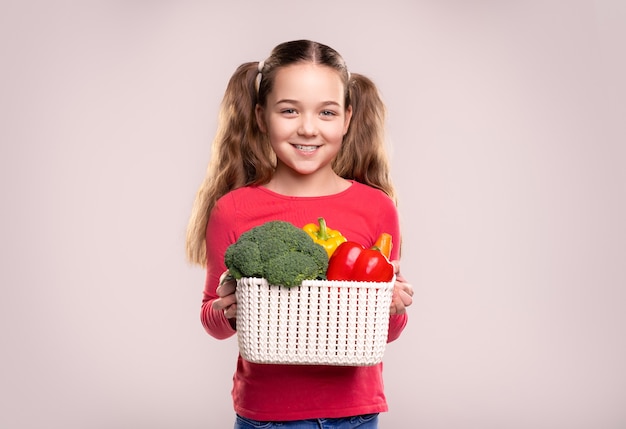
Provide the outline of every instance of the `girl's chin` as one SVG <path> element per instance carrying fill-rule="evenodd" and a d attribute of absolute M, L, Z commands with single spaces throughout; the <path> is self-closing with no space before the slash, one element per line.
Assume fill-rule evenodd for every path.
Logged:
<path fill-rule="evenodd" d="M 285 165 L 282 167 L 286 170 L 290 170 L 292 174 L 299 176 L 305 176 L 329 174 L 335 174 L 330 164 L 321 164 L 317 162 L 313 163 L 314 162 L 298 162 L 290 165 Z"/>

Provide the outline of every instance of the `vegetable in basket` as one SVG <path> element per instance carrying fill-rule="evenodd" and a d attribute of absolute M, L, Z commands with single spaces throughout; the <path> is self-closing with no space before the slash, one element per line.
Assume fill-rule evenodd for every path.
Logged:
<path fill-rule="evenodd" d="M 324 218 L 319 216 L 318 223 L 310 223 L 301 228 L 304 230 L 312 237 L 314 241 L 322 246 L 328 254 L 328 257 L 331 257 L 336 248 L 342 243 L 348 240 L 338 231 L 328 227 Z"/>
<path fill-rule="evenodd" d="M 373 247 L 378 250 L 388 259 L 389 259 L 391 255 L 391 251 L 393 246 L 391 234 L 383 232 L 379 237 Z"/>
<path fill-rule="evenodd" d="M 236 279 L 243 277 L 264 277 L 270 284 L 290 287 L 300 285 L 303 280 L 325 279 L 329 259 L 324 247 L 314 242 L 307 232 L 286 221 L 270 221 L 242 233 L 238 240 L 227 248 L 224 258 L 225 263 L 231 275 Z"/>
<path fill-rule="evenodd" d="M 394 266 L 390 262 L 386 256 L 375 246 L 371 248 L 366 248 L 360 244 L 352 241 L 347 241 L 339 246 L 335 251 L 329 261 L 327 273 L 327 280 L 334 280 L 366 281 L 377 282 L 388 282 L 392 280 L 395 272 Z"/>

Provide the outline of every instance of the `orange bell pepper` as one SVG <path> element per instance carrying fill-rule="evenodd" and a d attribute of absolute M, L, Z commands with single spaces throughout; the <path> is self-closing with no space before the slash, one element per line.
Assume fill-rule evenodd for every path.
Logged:
<path fill-rule="evenodd" d="M 390 258 L 392 247 L 393 249 L 392 236 L 388 233 L 382 233 L 375 243 L 373 247 L 378 250 L 388 259 Z"/>

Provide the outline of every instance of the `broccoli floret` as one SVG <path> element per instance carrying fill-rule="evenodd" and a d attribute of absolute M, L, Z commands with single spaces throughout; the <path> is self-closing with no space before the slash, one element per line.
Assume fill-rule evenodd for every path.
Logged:
<path fill-rule="evenodd" d="M 328 264 L 328 256 L 323 247 L 315 242 L 305 231 L 288 222 L 282 221 L 270 221 L 244 232 L 226 251 L 224 261 L 232 276 L 236 279 L 243 277 L 265 277 L 270 284 L 289 286 L 295 286 L 307 279 L 324 279 Z"/>
<path fill-rule="evenodd" d="M 225 253 L 225 263 L 229 268 L 231 275 L 237 279 L 244 275 L 248 277 L 262 276 L 264 271 L 264 265 L 261 259 L 261 254 L 258 245 L 252 241 L 244 239 L 245 240 L 238 240 L 235 244 L 228 247 Z"/>
<path fill-rule="evenodd" d="M 310 279 L 315 279 L 319 274 L 319 266 L 316 260 L 306 253 L 298 252 L 287 252 L 268 261 L 265 272 L 265 277 L 269 284 L 280 285 L 290 287 L 299 285 L 303 280 Z"/>
<path fill-rule="evenodd" d="M 260 257 L 263 263 L 263 264 L 267 264 L 269 260 L 288 252 L 291 250 L 288 244 L 284 242 L 281 238 L 276 236 L 272 236 L 262 240 L 256 243 L 260 252 Z"/>
<path fill-rule="evenodd" d="M 316 246 L 304 246 L 300 248 L 300 251 L 307 254 L 313 258 L 316 262 L 318 266 L 323 267 L 323 272 L 319 279 L 326 279 L 326 271 L 328 267 L 329 258 L 327 252 L 323 246 L 313 242 Z"/>

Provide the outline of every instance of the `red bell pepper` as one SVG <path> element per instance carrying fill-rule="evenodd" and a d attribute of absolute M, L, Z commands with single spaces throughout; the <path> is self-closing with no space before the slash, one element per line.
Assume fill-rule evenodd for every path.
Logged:
<path fill-rule="evenodd" d="M 327 272 L 327 279 L 332 280 L 367 281 L 376 282 L 387 282 L 391 281 L 394 275 L 394 267 L 384 255 L 376 248 L 366 248 L 360 244 L 355 242 L 347 241 L 338 246 L 329 260 Z"/>

